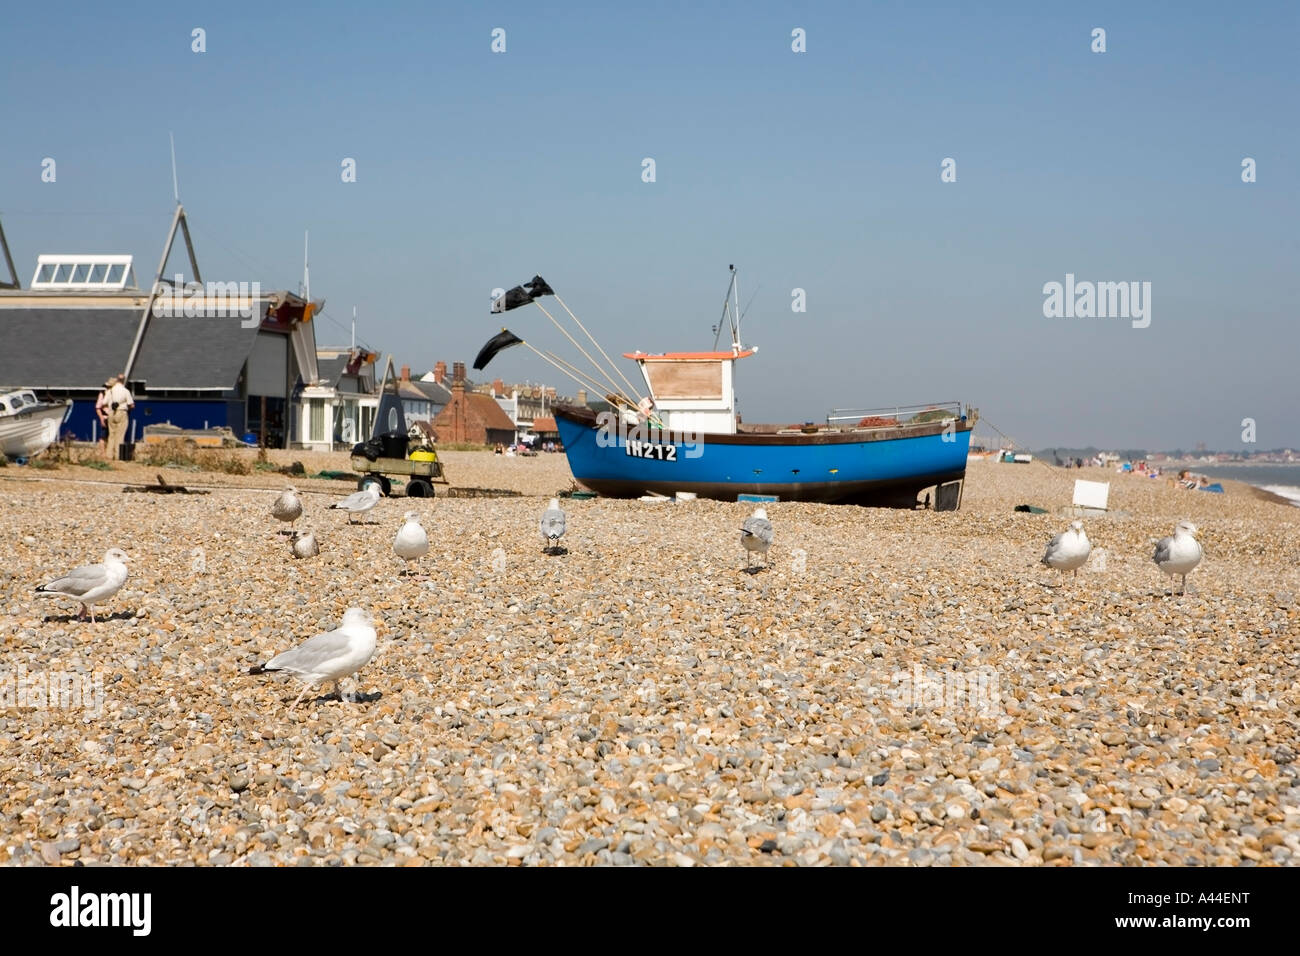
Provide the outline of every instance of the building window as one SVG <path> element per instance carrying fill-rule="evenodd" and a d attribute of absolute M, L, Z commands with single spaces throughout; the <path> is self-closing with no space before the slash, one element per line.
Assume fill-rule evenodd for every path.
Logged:
<path fill-rule="evenodd" d="M 326 441 L 325 428 L 325 415 L 324 400 L 318 398 L 309 400 L 309 442 L 322 442 Z"/>

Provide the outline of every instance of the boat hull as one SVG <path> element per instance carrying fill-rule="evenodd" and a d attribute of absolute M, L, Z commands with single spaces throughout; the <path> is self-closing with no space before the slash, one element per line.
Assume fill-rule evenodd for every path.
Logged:
<path fill-rule="evenodd" d="M 10 415 L 0 416 L 0 453 L 10 458 L 30 458 L 43 452 L 58 438 L 59 430 L 68 413 L 70 407 L 70 403 L 61 405 L 47 405 Z"/>
<path fill-rule="evenodd" d="M 609 497 L 639 497 L 646 494 L 672 495 L 682 491 L 713 499 L 733 501 L 741 494 L 776 496 L 778 500 L 911 507 L 924 488 L 964 479 L 971 432 L 965 420 L 843 432 L 823 431 L 812 434 L 704 434 L 686 437 L 649 430 L 622 435 L 603 426 L 592 410 L 562 405 L 555 410 L 557 425 L 574 478 L 588 489 Z"/>

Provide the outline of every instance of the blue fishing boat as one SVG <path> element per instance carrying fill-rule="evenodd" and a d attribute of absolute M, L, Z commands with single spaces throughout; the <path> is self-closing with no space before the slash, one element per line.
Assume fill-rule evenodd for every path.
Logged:
<path fill-rule="evenodd" d="M 739 421 L 733 388 L 735 363 L 752 358 L 758 350 L 741 344 L 739 300 L 734 267 L 723 310 L 733 338 L 730 350 L 716 350 L 724 322 L 717 325 L 713 352 L 623 353 L 639 367 L 647 394 L 636 401 L 637 388 L 619 388 L 605 372 L 607 410 L 571 405 L 554 406 L 555 420 L 574 478 L 587 489 L 611 497 L 688 494 L 733 502 L 742 495 L 792 501 L 916 507 L 921 492 L 934 487 L 934 507 L 947 511 L 958 507 L 976 413 L 953 402 L 884 409 L 848 409 L 829 412 L 825 424 L 755 425 Z M 555 294 L 538 276 L 532 282 L 504 294 L 499 312 Z M 480 368 L 503 348 L 527 343 L 504 328 L 481 352 L 474 368 Z M 576 379 L 575 366 L 527 346 Z M 601 365 L 579 346 L 598 369 Z"/>
<path fill-rule="evenodd" d="M 588 489 L 610 497 L 637 497 L 648 494 L 671 496 L 683 492 L 714 499 L 734 501 L 741 495 L 772 497 L 777 500 L 914 507 L 922 490 L 943 487 L 936 504 L 945 508 L 965 475 L 973 419 L 950 404 L 851 415 L 849 422 L 832 413 L 825 426 L 784 427 L 735 425 L 733 429 L 708 432 L 681 427 L 680 417 L 666 407 L 688 401 L 651 387 L 662 428 L 647 421 L 633 424 L 618 412 L 597 412 L 590 408 L 561 405 L 553 410 L 573 477 Z M 668 368 L 689 368 L 692 376 L 708 365 L 725 369 L 742 354 L 672 353 L 628 356 L 655 369 L 646 379 L 663 378 Z"/>

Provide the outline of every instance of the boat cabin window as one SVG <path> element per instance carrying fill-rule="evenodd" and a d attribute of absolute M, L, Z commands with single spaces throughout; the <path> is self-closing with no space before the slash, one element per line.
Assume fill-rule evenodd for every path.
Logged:
<path fill-rule="evenodd" d="M 718 361 L 666 361 L 660 362 L 648 361 L 643 364 L 656 400 L 718 400 L 723 398 L 722 375 L 722 363 Z"/>

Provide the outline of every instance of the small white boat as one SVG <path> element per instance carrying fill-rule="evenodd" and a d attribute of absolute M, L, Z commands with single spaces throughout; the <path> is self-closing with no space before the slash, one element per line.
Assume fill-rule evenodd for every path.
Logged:
<path fill-rule="evenodd" d="M 41 402 L 32 390 L 19 388 L 0 392 L 0 453 L 9 458 L 29 458 L 41 453 L 58 438 L 60 428 L 72 410 L 72 401 L 67 399 L 57 403 Z"/>

